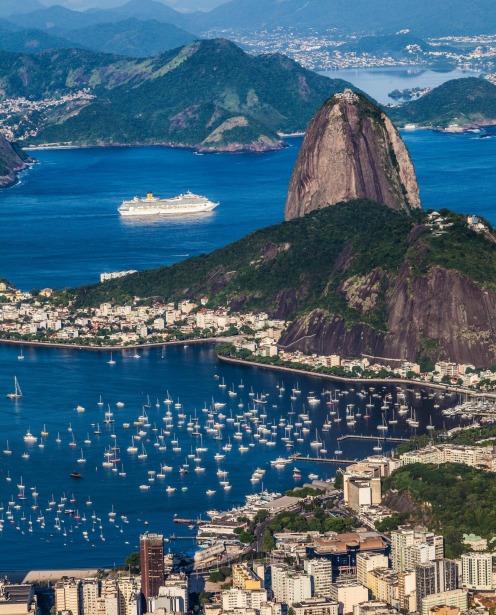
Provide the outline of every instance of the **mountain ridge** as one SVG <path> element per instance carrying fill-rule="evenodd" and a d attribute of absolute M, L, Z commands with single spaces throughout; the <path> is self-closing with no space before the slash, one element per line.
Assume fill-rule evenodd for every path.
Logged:
<path fill-rule="evenodd" d="M 325 98 L 352 85 L 345 81 L 325 77 L 305 69 L 285 56 L 277 55 L 250 56 L 233 43 L 224 39 L 211 39 L 196 42 L 156 57 L 139 60 L 75 50 L 39 54 L 34 56 L 11 56 L 0 53 L 0 84 L 7 93 L 11 87 L 19 95 L 24 96 L 37 90 L 48 96 L 91 84 L 96 98 L 60 108 L 47 116 L 37 136 L 28 138 L 30 144 L 60 143 L 82 145 L 158 144 L 196 148 L 204 151 L 230 151 L 242 149 L 261 151 L 282 148 L 284 144 L 278 133 L 292 133 L 304 130 L 312 115 Z M 24 77 L 22 82 L 15 76 L 21 73 Z"/>

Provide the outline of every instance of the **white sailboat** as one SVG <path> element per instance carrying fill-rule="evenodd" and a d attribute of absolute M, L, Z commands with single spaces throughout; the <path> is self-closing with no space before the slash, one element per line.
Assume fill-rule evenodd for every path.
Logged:
<path fill-rule="evenodd" d="M 110 365 L 115 365 L 117 361 L 113 360 L 113 357 L 112 352 L 111 353 L 110 360 L 106 362 Z"/>
<path fill-rule="evenodd" d="M 10 399 L 19 399 L 23 397 L 22 391 L 20 387 L 16 375 L 14 378 L 14 392 L 10 393 L 9 393 L 5 396 Z"/>

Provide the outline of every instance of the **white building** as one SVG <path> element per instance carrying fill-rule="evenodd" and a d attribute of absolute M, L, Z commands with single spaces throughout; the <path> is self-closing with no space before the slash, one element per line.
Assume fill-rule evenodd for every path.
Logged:
<path fill-rule="evenodd" d="M 325 558 L 318 558 L 310 560 L 304 560 L 304 570 L 311 577 L 312 583 L 312 596 L 329 597 L 332 584 L 332 561 Z"/>
<path fill-rule="evenodd" d="M 272 589 L 276 601 L 289 605 L 306 600 L 312 596 L 311 581 L 310 576 L 305 573 L 296 572 L 287 566 L 277 565 L 272 565 L 271 570 Z"/>
<path fill-rule="evenodd" d="M 222 609 L 225 611 L 241 608 L 252 608 L 260 611 L 262 604 L 266 603 L 268 599 L 267 590 L 263 589 L 245 590 L 236 588 L 235 588 L 221 592 Z"/>
<path fill-rule="evenodd" d="M 489 591 L 494 588 L 493 579 L 493 555 L 490 553 L 468 553 L 461 556 L 462 580 L 462 585 L 469 590 Z"/>
<path fill-rule="evenodd" d="M 338 611 L 339 615 L 344 615 L 348 613 L 352 613 L 355 606 L 363 602 L 369 601 L 369 590 L 355 580 L 340 580 L 333 584 L 331 590 L 331 598 L 338 602 Z"/>

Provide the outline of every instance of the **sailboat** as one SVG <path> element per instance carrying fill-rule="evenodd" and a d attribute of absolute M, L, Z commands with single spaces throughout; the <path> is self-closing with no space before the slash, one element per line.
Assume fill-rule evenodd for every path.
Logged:
<path fill-rule="evenodd" d="M 23 360 L 24 358 L 23 349 L 21 348 L 20 354 L 19 354 L 17 358 L 19 359 L 17 360 Z"/>
<path fill-rule="evenodd" d="M 22 391 L 20 387 L 18 382 L 17 377 L 14 377 L 14 391 L 13 393 L 9 393 L 5 396 L 10 399 L 19 399 L 23 397 Z"/>
<path fill-rule="evenodd" d="M 117 363 L 115 362 L 117 361 L 113 360 L 112 351 L 111 353 L 110 359 L 107 363 L 110 365 L 113 365 Z"/>

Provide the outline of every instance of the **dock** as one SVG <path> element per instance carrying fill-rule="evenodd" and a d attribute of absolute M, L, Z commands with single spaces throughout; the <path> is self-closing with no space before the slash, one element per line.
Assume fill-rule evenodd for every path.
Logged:
<path fill-rule="evenodd" d="M 349 439 L 366 440 L 376 441 L 378 440 L 384 442 L 409 442 L 409 438 L 394 437 L 377 435 L 376 436 L 368 435 L 354 435 L 350 434 L 348 435 L 343 435 L 338 437 L 337 440 L 341 441 Z"/>
<path fill-rule="evenodd" d="M 311 462 L 323 463 L 336 464 L 353 464 L 359 461 L 356 457 L 356 459 L 330 458 L 318 457 L 305 457 L 298 454 L 290 455 L 289 459 L 300 462 L 300 461 Z"/>

